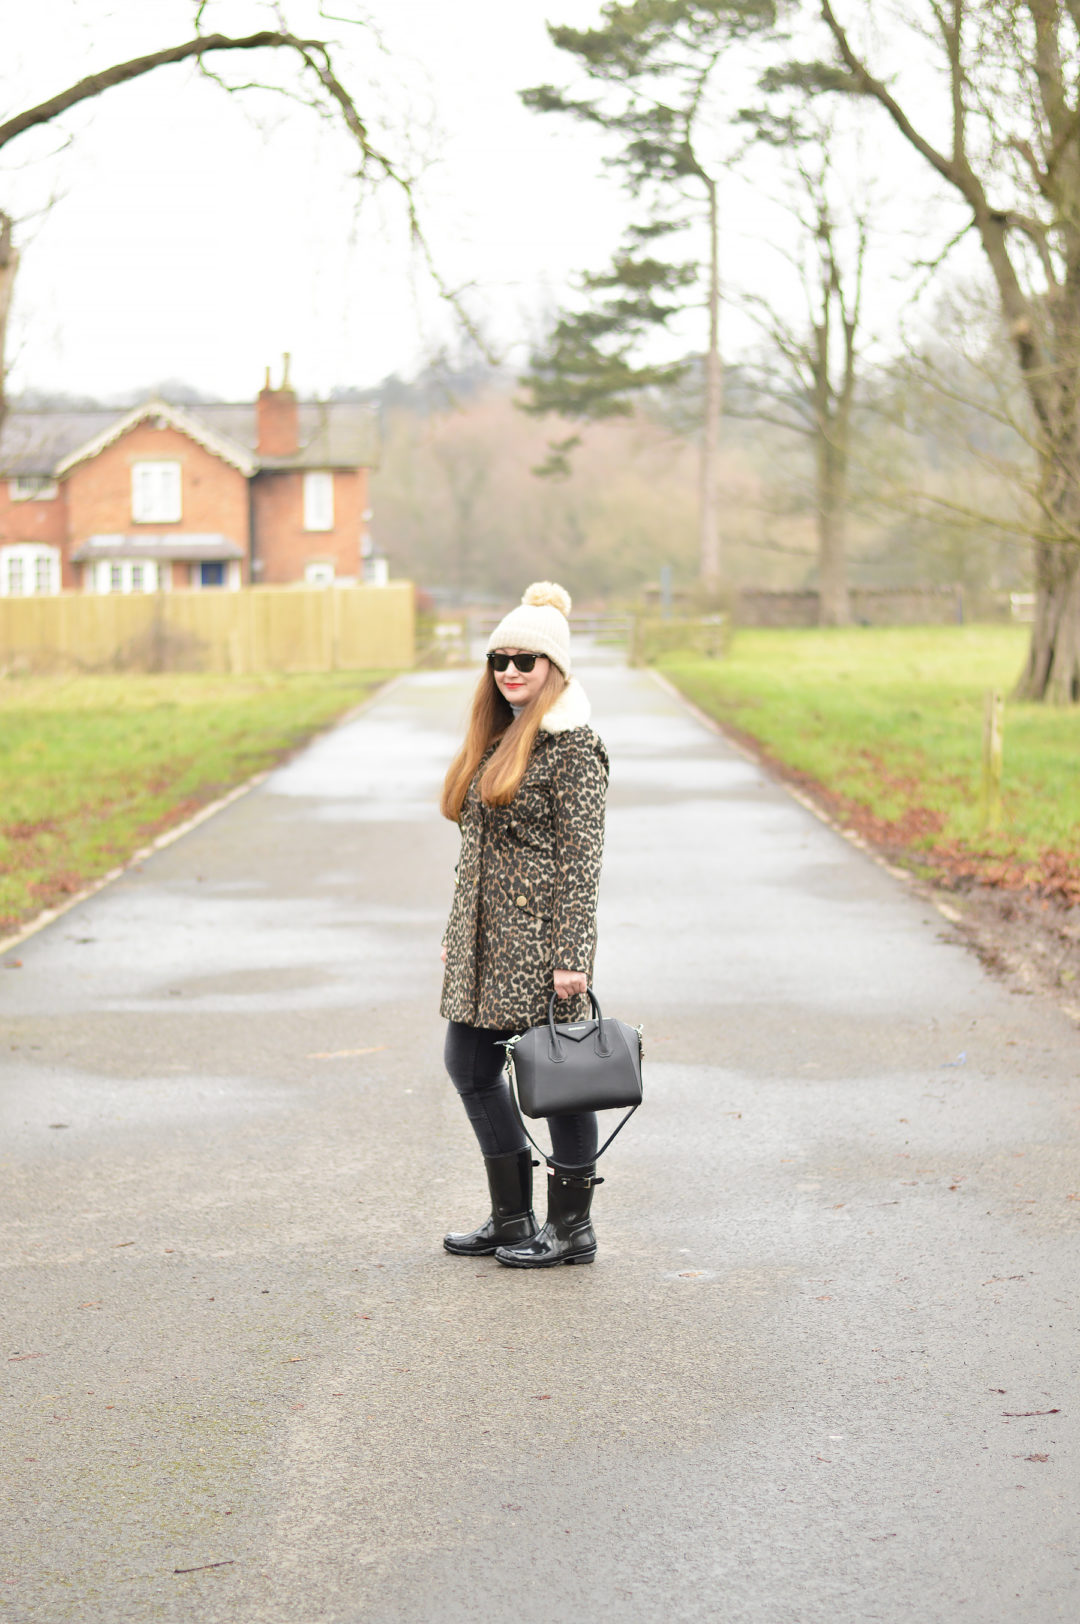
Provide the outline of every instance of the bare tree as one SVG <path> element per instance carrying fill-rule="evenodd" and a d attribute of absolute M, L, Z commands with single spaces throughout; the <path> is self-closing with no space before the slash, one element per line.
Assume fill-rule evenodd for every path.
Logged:
<path fill-rule="evenodd" d="M 450 547 L 454 563 L 454 582 L 460 601 L 466 602 L 470 589 L 475 589 L 474 569 L 478 552 L 481 502 L 491 478 L 494 453 L 489 444 L 476 440 L 463 444 L 459 438 L 456 443 L 435 443 L 432 448 L 434 457 L 442 472 L 448 499 Z"/>
<path fill-rule="evenodd" d="M 1037 608 L 1028 660 L 1017 690 L 1019 698 L 1080 702 L 1080 88 L 1080 5 L 1071 0 L 915 0 L 907 16 L 941 67 L 950 143 L 939 147 L 925 132 L 925 79 L 920 82 L 919 102 L 903 96 L 892 78 L 875 71 L 837 5 L 821 0 L 819 12 L 834 53 L 831 63 L 804 64 L 789 71 L 821 89 L 859 94 L 877 101 L 900 134 L 971 213 L 967 229 L 975 232 L 989 264 L 1031 414 L 1039 468 L 1035 546 Z"/>
<path fill-rule="evenodd" d="M 812 385 L 813 425 L 817 473 L 817 519 L 819 550 L 820 620 L 827 625 L 848 624 L 850 616 L 845 540 L 848 499 L 852 419 L 855 396 L 858 330 L 866 239 L 864 222 L 860 221 L 853 289 L 845 289 L 837 254 L 833 222 L 826 209 L 822 211 L 817 236 L 819 251 L 817 307 L 812 320 L 812 345 L 806 356 Z M 838 351 L 834 349 L 833 330 L 838 334 Z"/>
<path fill-rule="evenodd" d="M 833 134 L 827 127 L 818 127 L 812 147 L 805 129 L 788 148 L 798 194 L 790 206 L 802 239 L 795 251 L 782 254 L 796 272 L 805 306 L 805 321 L 785 320 L 773 301 L 749 291 L 739 301 L 765 333 L 771 350 L 765 362 L 745 368 L 748 381 L 774 408 L 756 408 L 751 414 L 809 439 L 814 459 L 814 512 L 818 543 L 819 619 L 824 625 L 845 625 L 851 620 L 845 543 L 853 424 L 859 357 L 858 344 L 869 225 L 869 209 L 857 206 L 844 221 L 836 202 L 832 160 Z"/>
<path fill-rule="evenodd" d="M 953 558 L 952 579 L 963 583 L 970 601 L 987 603 L 989 593 L 1023 589 L 1030 581 L 1032 525 L 1037 524 L 1040 484 L 1039 449 L 1022 380 L 1013 362 L 1012 344 L 1002 325 L 996 292 L 985 280 L 968 278 L 946 289 L 918 334 L 905 332 L 900 350 L 877 379 L 868 405 L 878 426 L 876 500 L 883 512 L 911 525 L 925 555 Z"/>

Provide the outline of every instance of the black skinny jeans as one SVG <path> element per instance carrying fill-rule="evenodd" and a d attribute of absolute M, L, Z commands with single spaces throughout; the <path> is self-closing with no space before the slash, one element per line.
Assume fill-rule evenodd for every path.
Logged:
<path fill-rule="evenodd" d="M 510 1031 L 478 1028 L 450 1020 L 447 1030 L 444 1057 L 447 1071 L 461 1098 L 485 1158 L 521 1151 L 527 1144 L 514 1110 L 505 1073 L 505 1050 L 497 1045 L 514 1034 Z M 597 1119 L 593 1112 L 547 1118 L 554 1162 L 561 1166 L 579 1166 L 594 1163 L 598 1144 Z"/>

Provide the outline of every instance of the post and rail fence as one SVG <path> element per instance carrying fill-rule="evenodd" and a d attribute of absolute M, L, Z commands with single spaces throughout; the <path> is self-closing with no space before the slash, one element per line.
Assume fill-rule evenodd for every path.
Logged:
<path fill-rule="evenodd" d="M 604 643 L 626 643 L 631 635 L 635 617 L 631 614 L 586 613 L 578 614 L 572 612 L 569 618 L 572 633 L 593 638 Z M 464 611 L 462 617 L 466 625 L 470 639 L 487 638 L 503 617 L 499 612 Z"/>
<path fill-rule="evenodd" d="M 394 581 L 387 584 L 313 588 L 251 587 L 233 591 L 187 591 L 147 594 L 73 594 L 0 598 L 0 673 L 99 672 L 115 671 L 231 673 L 408 669 L 415 660 L 414 595 L 412 582 Z"/>

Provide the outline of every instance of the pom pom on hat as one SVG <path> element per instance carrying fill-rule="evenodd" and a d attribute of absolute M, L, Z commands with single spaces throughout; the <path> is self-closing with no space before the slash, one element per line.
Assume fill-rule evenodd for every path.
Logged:
<path fill-rule="evenodd" d="M 551 582 L 535 582 L 526 589 L 521 604 L 506 615 L 492 633 L 487 645 L 487 652 L 500 648 L 513 648 L 545 655 L 568 677 L 571 670 L 569 613 L 572 601 L 570 595 L 561 585 Z"/>
<path fill-rule="evenodd" d="M 570 595 L 563 587 L 556 583 L 543 581 L 534 583 L 527 588 L 521 599 L 523 605 L 540 607 L 545 606 L 553 607 L 566 617 L 570 613 L 572 602 Z"/>

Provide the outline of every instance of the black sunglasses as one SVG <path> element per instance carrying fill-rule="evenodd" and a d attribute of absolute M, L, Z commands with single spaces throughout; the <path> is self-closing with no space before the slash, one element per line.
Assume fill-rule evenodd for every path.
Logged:
<path fill-rule="evenodd" d="M 504 673 L 512 663 L 519 673 L 527 674 L 532 672 L 540 655 L 533 653 L 519 653 L 512 655 L 507 653 L 494 651 L 487 654 L 487 660 L 489 664 L 496 672 Z"/>

